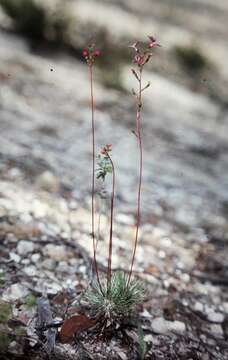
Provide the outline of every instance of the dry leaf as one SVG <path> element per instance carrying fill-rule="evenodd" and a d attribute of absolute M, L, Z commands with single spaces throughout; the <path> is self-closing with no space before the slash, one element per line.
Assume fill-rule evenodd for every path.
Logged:
<path fill-rule="evenodd" d="M 60 331 L 60 338 L 62 342 L 67 342 L 71 341 L 71 340 L 76 333 L 86 330 L 90 328 L 95 325 L 96 321 L 89 318 L 85 315 L 75 315 L 70 318 L 66 319 L 63 324 Z"/>
<path fill-rule="evenodd" d="M 52 303 L 56 305 L 68 305 L 70 301 L 70 295 L 66 292 L 62 292 L 58 294 L 52 299 Z"/>
<path fill-rule="evenodd" d="M 159 274 L 159 270 L 158 269 L 155 265 L 152 265 L 150 266 L 145 269 L 145 273 L 147 273 L 157 275 Z"/>

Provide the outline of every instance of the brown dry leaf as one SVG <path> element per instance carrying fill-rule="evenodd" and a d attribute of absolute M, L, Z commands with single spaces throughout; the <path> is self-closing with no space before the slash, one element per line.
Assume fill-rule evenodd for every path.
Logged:
<path fill-rule="evenodd" d="M 68 305 L 70 301 L 70 296 L 69 294 L 65 292 L 62 292 L 58 294 L 52 299 L 52 303 L 56 305 Z"/>
<path fill-rule="evenodd" d="M 159 271 L 157 267 L 153 265 L 151 265 L 145 269 L 145 273 L 150 273 L 151 274 L 158 275 L 159 273 Z"/>
<path fill-rule="evenodd" d="M 11 233 L 15 235 L 17 238 L 18 239 L 24 239 L 26 235 L 26 238 L 34 237 L 38 237 L 40 235 L 40 231 L 36 224 L 35 223 L 27 224 L 19 224 L 17 223 L 13 224 L 4 223 L 0 224 L 0 236 Z"/>
<path fill-rule="evenodd" d="M 65 343 L 71 341 L 71 340 L 76 333 L 86 330 L 90 328 L 95 325 L 96 321 L 89 318 L 85 315 L 75 315 L 70 318 L 66 319 L 63 324 L 60 331 L 60 337 L 61 341 Z"/>

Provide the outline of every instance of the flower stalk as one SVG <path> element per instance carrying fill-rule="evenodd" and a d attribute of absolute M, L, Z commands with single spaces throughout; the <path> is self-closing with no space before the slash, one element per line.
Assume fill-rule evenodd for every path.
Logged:
<path fill-rule="evenodd" d="M 154 37 L 148 35 L 149 43 L 146 49 L 140 49 L 139 42 L 137 42 L 130 46 L 134 50 L 133 63 L 137 66 L 137 70 L 131 69 L 133 75 L 138 83 L 138 87 L 137 91 L 132 90 L 133 95 L 136 99 L 136 130 L 134 133 L 137 139 L 139 151 L 139 175 L 137 195 L 136 225 L 134 245 L 129 274 L 128 279 L 128 287 L 131 280 L 136 253 L 139 237 L 139 231 L 141 220 L 141 193 L 143 173 L 143 155 L 142 132 L 141 116 L 142 106 L 142 94 L 150 85 L 149 81 L 143 88 L 142 83 L 142 76 L 145 64 L 147 64 L 151 58 L 152 54 L 151 49 L 159 45 Z"/>
<path fill-rule="evenodd" d="M 99 275 L 97 262 L 96 255 L 96 247 L 95 224 L 95 111 L 94 100 L 93 77 L 93 65 L 96 57 L 100 56 L 100 51 L 97 49 L 95 49 L 95 44 L 91 44 L 88 48 L 83 50 L 83 55 L 87 63 L 89 71 L 90 93 L 91 120 L 92 138 L 92 168 L 91 201 L 91 230 L 93 245 L 93 270 L 96 274 L 97 281 L 101 289 L 101 285 Z"/>
<path fill-rule="evenodd" d="M 131 278 L 133 270 L 133 267 L 135 259 L 136 251 L 138 243 L 139 231 L 140 224 L 141 218 L 141 189 L 142 185 L 143 167 L 143 150 L 142 146 L 141 127 L 141 119 L 142 97 L 142 73 L 143 69 L 141 66 L 139 70 L 139 75 L 137 76 L 138 84 L 137 102 L 136 117 L 136 132 L 135 132 L 138 143 L 139 151 L 139 181 L 138 186 L 137 203 L 136 224 L 135 237 L 134 246 L 129 275 L 128 280 L 128 285 L 129 285 Z"/>

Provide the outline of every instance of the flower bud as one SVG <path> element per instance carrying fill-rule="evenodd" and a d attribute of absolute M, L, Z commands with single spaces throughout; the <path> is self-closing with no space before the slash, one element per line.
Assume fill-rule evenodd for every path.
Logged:
<path fill-rule="evenodd" d="M 157 40 L 152 36 L 148 36 L 149 40 L 148 48 L 150 48 L 150 49 L 158 46 L 159 47 L 162 45 L 158 44 Z"/>
<path fill-rule="evenodd" d="M 140 55 L 141 54 L 136 54 L 134 57 L 133 62 L 139 66 L 142 66 L 144 62 L 144 56 Z"/>
<path fill-rule="evenodd" d="M 83 57 L 87 58 L 89 55 L 89 53 L 87 49 L 84 49 L 82 53 Z"/>
<path fill-rule="evenodd" d="M 101 55 L 101 51 L 98 49 L 97 49 L 93 52 L 93 56 L 98 57 Z"/>

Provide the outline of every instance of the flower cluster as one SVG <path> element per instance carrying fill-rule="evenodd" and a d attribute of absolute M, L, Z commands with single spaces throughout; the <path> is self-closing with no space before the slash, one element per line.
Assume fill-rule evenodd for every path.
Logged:
<path fill-rule="evenodd" d="M 103 155 L 106 155 L 107 153 L 112 151 L 112 145 L 110 144 L 105 145 L 101 150 L 101 154 Z"/>
<path fill-rule="evenodd" d="M 82 54 L 86 61 L 89 66 L 93 65 L 95 58 L 99 57 L 101 55 L 101 51 L 100 50 L 95 48 L 95 44 L 90 44 L 87 48 L 83 49 L 83 50 Z"/>
<path fill-rule="evenodd" d="M 157 41 L 153 36 L 148 36 L 149 40 L 149 42 L 147 48 L 143 50 L 140 49 L 138 41 L 131 45 L 130 47 L 134 49 L 135 53 L 134 52 L 133 63 L 137 65 L 138 65 L 139 68 L 142 68 L 150 59 L 152 55 L 151 50 L 152 49 L 158 46 L 160 46 Z"/>

